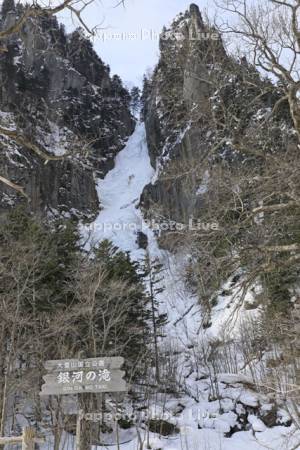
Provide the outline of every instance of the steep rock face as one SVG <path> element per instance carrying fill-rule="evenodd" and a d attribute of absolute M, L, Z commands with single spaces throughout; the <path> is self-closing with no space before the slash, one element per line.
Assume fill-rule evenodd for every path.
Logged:
<path fill-rule="evenodd" d="M 13 182 L 23 187 L 30 200 L 31 209 L 37 212 L 51 211 L 60 213 L 68 211 L 77 216 L 94 214 L 98 207 L 98 200 L 95 186 L 94 175 L 104 176 L 113 165 L 114 158 L 134 129 L 134 121 L 129 110 L 129 95 L 118 76 L 111 77 L 109 67 L 104 64 L 94 51 L 90 42 L 84 36 L 81 30 L 77 30 L 70 35 L 65 34 L 63 26 L 59 25 L 55 17 L 42 17 L 27 20 L 20 33 L 2 41 L 1 46 L 7 50 L 0 53 L 0 126 L 15 132 L 25 138 L 47 154 L 60 156 L 65 155 L 64 159 L 48 162 L 45 166 L 45 160 L 12 138 L 4 135 L 0 136 L 1 154 L 0 166 L 1 174 Z M 15 7 L 12 2 L 10 7 L 2 10 L 0 29 L 5 30 L 14 23 L 24 10 L 21 6 Z M 20 196 L 10 188 L 1 183 L 1 210 L 20 202 Z"/>
<path fill-rule="evenodd" d="M 169 29 L 164 29 L 161 35 L 160 42 L 161 56 L 148 89 L 145 94 L 147 98 L 145 108 L 145 119 L 153 166 L 156 164 L 155 158 L 160 155 L 165 144 L 174 145 L 179 133 L 186 124 L 191 108 L 205 114 L 210 106 L 209 99 L 210 95 L 209 80 L 209 72 L 212 64 L 216 61 L 222 62 L 227 57 L 220 36 L 213 30 L 204 24 L 198 6 L 192 4 L 189 11 L 184 14 L 180 14 L 174 21 Z"/>
<path fill-rule="evenodd" d="M 161 56 L 152 78 L 145 83 L 144 100 L 145 105 L 144 112 L 151 163 L 157 170 L 157 181 L 152 185 L 146 188 L 141 202 L 147 209 L 152 201 L 159 206 L 164 216 L 179 221 L 186 221 L 200 203 L 196 195 L 191 196 L 189 190 L 184 189 L 180 177 L 159 176 L 171 160 L 181 161 L 184 168 L 184 162 L 200 155 L 206 148 L 205 138 L 208 128 L 208 117 L 210 113 L 210 86 L 209 82 L 211 66 L 217 61 L 222 62 L 228 60 L 219 34 L 204 24 L 201 14 L 197 5 L 192 4 L 187 12 L 178 16 L 168 30 L 164 29 L 161 36 L 160 45 Z"/>
<path fill-rule="evenodd" d="M 255 140 L 261 139 L 279 149 L 290 140 L 288 132 L 282 133 L 280 121 L 271 122 L 266 126 L 261 124 L 270 112 L 272 107 L 280 96 L 279 90 L 271 85 L 270 81 L 262 79 L 256 70 L 243 57 L 239 62 L 227 55 L 220 35 L 212 28 L 205 24 L 197 5 L 192 4 L 187 12 L 178 16 L 169 29 L 163 29 L 160 41 L 161 56 L 158 64 L 151 78 L 145 80 L 143 99 L 144 103 L 144 115 L 152 166 L 156 169 L 156 181 L 144 190 L 141 203 L 145 210 L 156 211 L 156 217 L 186 223 L 192 217 L 201 218 L 201 212 L 207 205 L 208 179 L 212 165 L 229 163 L 238 169 L 241 164 L 253 164 L 253 159 L 247 158 L 238 151 L 240 138 L 244 136 L 250 146 L 256 146 Z M 290 123 L 289 113 L 281 112 L 283 123 Z"/>

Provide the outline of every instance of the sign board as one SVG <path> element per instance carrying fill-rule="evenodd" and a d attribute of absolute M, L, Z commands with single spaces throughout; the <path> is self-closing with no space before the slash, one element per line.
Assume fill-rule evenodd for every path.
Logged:
<path fill-rule="evenodd" d="M 47 361 L 44 365 L 48 373 L 43 378 L 45 382 L 39 395 L 60 395 L 69 394 L 92 393 L 115 392 L 126 392 L 126 383 L 123 379 L 125 372 L 120 369 L 124 362 L 124 358 L 120 357 L 107 357 L 103 358 L 73 359 Z"/>

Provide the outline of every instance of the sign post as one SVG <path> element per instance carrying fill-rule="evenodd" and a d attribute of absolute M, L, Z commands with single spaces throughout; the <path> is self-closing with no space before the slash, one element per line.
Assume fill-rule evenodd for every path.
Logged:
<path fill-rule="evenodd" d="M 76 439 L 75 450 L 80 450 L 81 434 L 81 424 L 82 414 L 82 410 L 79 410 L 77 415 L 76 422 Z"/>
<path fill-rule="evenodd" d="M 44 365 L 48 373 L 43 378 L 45 382 L 39 395 L 61 395 L 87 393 L 122 392 L 127 391 L 126 383 L 123 379 L 125 372 L 120 369 L 124 362 L 124 359 L 120 357 L 93 358 L 81 360 L 76 359 L 47 361 Z"/>
<path fill-rule="evenodd" d="M 56 395 L 84 394 L 89 393 L 101 394 L 106 392 L 115 393 L 127 392 L 127 387 L 124 378 L 125 372 L 120 370 L 124 362 L 124 358 L 120 357 L 104 357 L 102 358 L 74 359 L 58 360 L 52 360 L 45 362 L 44 366 L 48 373 L 43 378 L 45 382 L 40 393 L 41 396 Z M 85 413 L 80 410 L 77 415 L 76 426 L 76 450 L 81 450 L 81 421 Z M 31 448 L 26 448 L 26 450 L 31 450 Z"/>

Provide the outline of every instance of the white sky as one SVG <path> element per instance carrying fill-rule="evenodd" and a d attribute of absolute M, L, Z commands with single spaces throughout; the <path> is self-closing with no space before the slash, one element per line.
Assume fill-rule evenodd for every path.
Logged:
<path fill-rule="evenodd" d="M 91 27 L 101 24 L 102 30 L 98 31 L 99 36 L 94 39 L 94 45 L 97 52 L 104 62 L 110 65 L 112 74 L 118 73 L 126 84 L 141 84 L 142 77 L 146 70 L 154 66 L 158 59 L 158 40 L 153 36 L 155 33 L 159 34 L 163 26 L 169 24 L 177 14 L 186 10 L 192 2 L 191 0 L 125 0 L 125 7 L 121 6 L 115 7 L 118 0 L 97 0 L 89 6 L 85 16 L 86 23 Z M 121 39 L 113 38 L 112 33 L 137 33 L 139 38 L 131 39 L 127 37 Z M 202 12 L 213 0 L 197 0 L 193 2 L 198 4 Z M 71 19 L 63 17 L 68 29 L 73 28 Z M 103 32 L 106 36 L 107 40 L 103 41 L 102 36 Z M 152 29 L 153 33 L 151 38 L 150 34 Z"/>

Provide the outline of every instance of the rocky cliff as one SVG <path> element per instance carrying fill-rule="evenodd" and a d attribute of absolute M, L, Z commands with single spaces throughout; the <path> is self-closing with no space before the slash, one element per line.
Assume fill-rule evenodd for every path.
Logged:
<path fill-rule="evenodd" d="M 239 308 L 243 311 L 263 305 L 267 325 L 269 315 L 290 313 L 298 278 L 298 269 L 293 263 L 293 256 L 285 250 L 298 248 L 299 237 L 296 224 L 299 210 L 294 198 L 300 187 L 296 167 L 300 165 L 296 134 L 282 87 L 261 74 L 243 57 L 232 56 L 226 50 L 222 38 L 213 27 L 205 24 L 197 6 L 191 5 L 190 10 L 176 18 L 169 29 L 164 29 L 160 41 L 160 60 L 151 77 L 145 80 L 143 97 L 144 113 L 151 162 L 156 171 L 155 179 L 144 189 L 141 199 L 141 206 L 145 214 L 161 228 L 159 240 L 161 247 L 184 256 L 189 261 L 183 276 L 192 290 L 198 297 L 203 309 L 203 329 L 214 325 L 214 311 L 218 310 L 227 281 L 233 279 L 228 296 L 232 308 Z M 252 303 L 245 306 L 245 297 L 255 284 L 262 288 L 260 295 L 254 295 Z M 237 282 L 241 295 L 231 296 Z M 287 277 L 286 266 L 290 270 Z"/>
<path fill-rule="evenodd" d="M 280 87 L 276 87 L 267 79 L 263 78 L 245 58 L 232 58 L 226 51 L 222 38 L 215 28 L 205 23 L 197 5 L 192 4 L 187 12 L 178 16 L 169 28 L 163 30 L 160 40 L 160 60 L 151 77 L 145 80 L 144 93 L 144 112 L 151 163 L 156 169 L 156 181 L 145 189 L 142 200 L 145 211 L 151 209 L 151 215 L 155 214 L 157 220 L 164 218 L 187 223 L 190 217 L 202 217 L 210 193 L 207 181 L 210 177 L 212 166 L 230 164 L 232 169 L 253 164 L 255 155 L 247 155 L 240 146 L 240 141 L 247 142 L 248 147 L 256 148 L 258 142 L 264 142 L 267 149 L 271 147 L 279 149 L 295 141 L 290 131 L 291 121 L 285 104 L 279 109 L 276 119 L 267 122 L 268 116 L 281 94 Z M 255 164 L 259 165 L 260 158 L 256 158 Z"/>
<path fill-rule="evenodd" d="M 123 146 L 127 138 L 133 131 L 134 121 L 129 110 L 129 95 L 118 76 L 111 76 L 109 67 L 97 56 L 90 42 L 79 29 L 67 36 L 63 26 L 58 23 L 56 18 L 43 15 L 37 18 L 28 19 L 19 34 L 2 40 L 0 58 L 0 126 L 4 131 L 0 137 L 1 152 L 0 169 L 3 176 L 23 188 L 30 201 L 30 208 L 37 212 L 65 213 L 77 216 L 94 214 L 99 206 L 95 185 L 94 175 L 104 176 L 112 166 L 115 155 Z M 4 30 L 14 24 L 23 11 L 23 7 L 7 1 L 3 4 L 0 25 L 0 30 Z M 1 210 L 23 201 L 19 194 L 5 184 L 1 184 Z M 50 161 L 39 155 L 50 155 Z"/>

